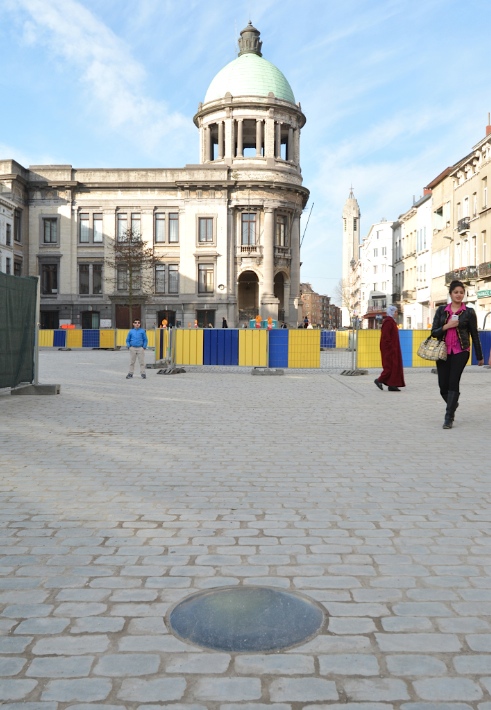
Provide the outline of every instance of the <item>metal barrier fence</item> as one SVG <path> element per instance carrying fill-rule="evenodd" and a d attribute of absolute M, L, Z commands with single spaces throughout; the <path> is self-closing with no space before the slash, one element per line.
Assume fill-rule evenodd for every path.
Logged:
<path fill-rule="evenodd" d="M 325 331 L 302 329 L 279 330 L 251 329 L 158 329 L 147 331 L 148 346 L 155 349 L 155 361 L 178 365 L 211 365 L 257 367 L 346 370 L 381 368 L 380 343 L 380 330 L 368 330 Z M 78 348 L 102 348 L 112 349 L 126 346 L 127 329 L 75 330 L 39 330 L 39 347 Z M 400 330 L 399 334 L 404 368 L 424 368 L 433 367 L 435 363 L 418 358 L 417 351 L 420 343 L 429 336 L 429 330 Z M 481 331 L 480 335 L 485 361 L 489 358 L 491 347 L 491 331 Z M 469 364 L 477 364 L 473 352 Z"/>
<path fill-rule="evenodd" d="M 350 339 L 347 332 L 336 333 L 332 331 L 281 329 L 268 331 L 263 329 L 198 329 L 190 330 L 174 329 L 157 336 L 156 361 L 167 360 L 173 365 L 213 365 L 282 368 L 319 369 L 319 368 L 344 369 L 350 366 L 354 353 L 349 353 L 350 342 L 354 346 L 354 339 Z"/>

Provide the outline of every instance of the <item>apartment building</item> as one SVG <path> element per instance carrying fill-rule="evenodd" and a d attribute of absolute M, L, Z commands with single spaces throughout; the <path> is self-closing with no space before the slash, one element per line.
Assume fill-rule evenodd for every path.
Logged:
<path fill-rule="evenodd" d="M 364 321 L 363 326 L 371 329 L 380 327 L 383 315 L 387 306 L 392 303 L 393 281 L 393 238 L 392 227 L 393 223 L 384 219 L 371 226 L 360 247 L 360 317 Z"/>

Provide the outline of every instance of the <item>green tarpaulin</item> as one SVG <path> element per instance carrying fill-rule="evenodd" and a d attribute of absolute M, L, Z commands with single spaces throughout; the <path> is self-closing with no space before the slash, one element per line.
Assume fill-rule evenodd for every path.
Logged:
<path fill-rule="evenodd" d="M 34 378 L 34 359 L 36 315 L 37 277 L 24 278 L 8 275 L 0 272 L 0 388 L 14 387 L 22 382 L 31 383 Z"/>

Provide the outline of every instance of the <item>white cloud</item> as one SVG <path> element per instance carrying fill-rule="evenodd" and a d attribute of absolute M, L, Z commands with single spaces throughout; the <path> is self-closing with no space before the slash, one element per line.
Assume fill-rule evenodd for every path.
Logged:
<path fill-rule="evenodd" d="M 109 131 L 115 131 L 129 142 L 137 142 L 147 155 L 154 155 L 156 150 L 165 152 L 165 146 L 171 143 L 174 150 L 185 145 L 193 129 L 188 117 L 169 109 L 165 102 L 150 98 L 145 91 L 145 69 L 132 57 L 130 48 L 88 10 L 75 0 L 16 0 L 16 4 L 9 3 L 9 8 L 27 15 L 23 25 L 23 41 L 29 44 L 43 44 L 53 56 L 61 59 L 75 70 L 74 79 L 82 85 L 84 92 L 84 109 L 88 115 L 96 113 L 100 116 L 99 126 Z"/>

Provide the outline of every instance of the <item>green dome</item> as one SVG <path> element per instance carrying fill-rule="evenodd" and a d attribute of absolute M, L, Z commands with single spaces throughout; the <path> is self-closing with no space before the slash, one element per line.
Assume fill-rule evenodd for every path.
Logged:
<path fill-rule="evenodd" d="M 206 93 L 204 103 L 224 98 L 227 91 L 233 96 L 258 96 L 267 97 L 271 91 L 276 98 L 295 103 L 295 99 L 291 87 L 282 72 L 270 62 L 255 53 L 245 53 L 225 66 L 213 79 Z"/>

